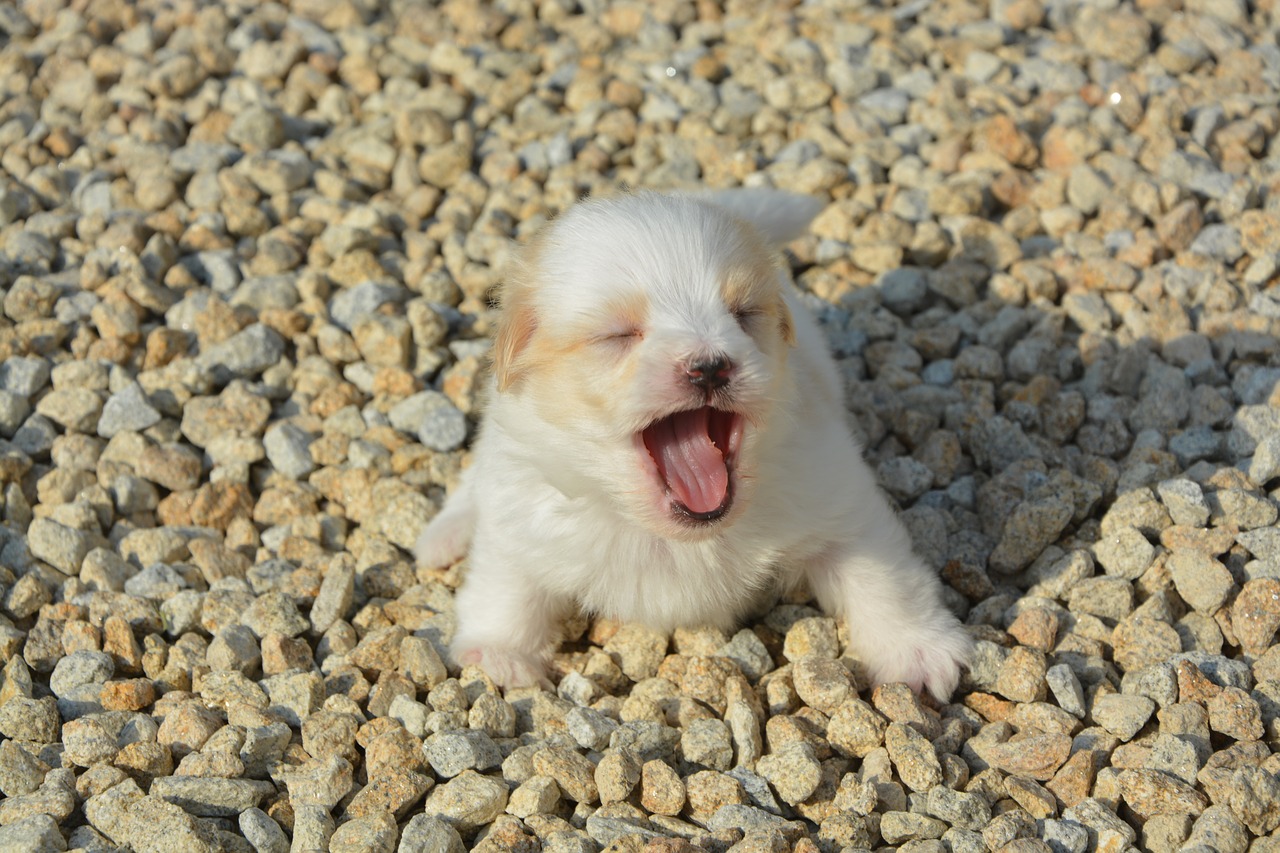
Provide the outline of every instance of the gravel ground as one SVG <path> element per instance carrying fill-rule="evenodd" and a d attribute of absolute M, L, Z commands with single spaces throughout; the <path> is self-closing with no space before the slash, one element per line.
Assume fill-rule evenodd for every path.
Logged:
<path fill-rule="evenodd" d="M 588 0 L 295 0 L 291 4 L 178 0 L 24 0 L 0 5 L 0 793 L 0 849 L 166 851 L 719 851 L 1278 850 L 1280 818 L 1280 387 L 1280 51 L 1275 0 L 1009 0 L 894 3 Z M 668 639 L 635 626 L 582 622 L 556 659 L 558 690 L 498 693 L 481 672 L 442 661 L 459 571 L 416 571 L 406 550 L 464 463 L 492 313 L 486 299 L 514 243 L 581 194 L 616 185 L 776 185 L 830 202 L 790 258 L 837 351 L 868 454 L 977 641 L 976 659 L 953 703 L 936 709 L 898 686 L 868 690 L 833 621 L 796 599 L 734 635 L 688 630 Z"/>

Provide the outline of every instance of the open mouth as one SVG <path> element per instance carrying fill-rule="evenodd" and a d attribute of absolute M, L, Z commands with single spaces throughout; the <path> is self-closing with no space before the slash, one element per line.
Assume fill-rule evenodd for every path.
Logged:
<path fill-rule="evenodd" d="M 733 499 L 733 473 L 742 438 L 744 420 L 741 415 L 709 407 L 703 407 L 670 414 L 645 428 L 640 436 L 677 513 L 693 521 L 706 522 L 717 520 L 728 511 Z"/>

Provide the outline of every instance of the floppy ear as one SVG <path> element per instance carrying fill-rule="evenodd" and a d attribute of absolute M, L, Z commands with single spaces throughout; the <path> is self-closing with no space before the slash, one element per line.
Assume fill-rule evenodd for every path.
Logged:
<path fill-rule="evenodd" d="M 539 265 L 548 228 L 544 226 L 528 244 L 518 250 L 511 258 L 498 293 L 500 313 L 495 332 L 492 353 L 492 368 L 499 392 L 505 391 L 521 378 L 530 368 L 529 346 L 539 324 L 534 295 L 540 274 Z"/>
<path fill-rule="evenodd" d="M 778 321 L 780 333 L 785 344 L 789 347 L 796 345 L 796 334 L 792 314 L 784 298 L 780 296 L 777 300 Z"/>
<path fill-rule="evenodd" d="M 527 289 L 507 284 L 502 287 L 500 294 L 501 313 L 497 325 L 492 353 L 494 374 L 499 392 L 505 391 L 524 373 L 525 365 L 523 356 L 537 327 L 537 320 Z"/>
<path fill-rule="evenodd" d="M 694 194 L 699 198 L 723 208 L 731 214 L 749 223 L 773 246 L 779 247 L 802 235 L 811 221 L 823 208 L 823 203 L 817 198 L 778 190 L 758 188 L 742 188 Z"/>

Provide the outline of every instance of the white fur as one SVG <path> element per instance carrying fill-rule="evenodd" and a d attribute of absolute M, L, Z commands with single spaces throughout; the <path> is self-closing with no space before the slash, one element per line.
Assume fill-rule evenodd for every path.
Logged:
<path fill-rule="evenodd" d="M 465 555 L 470 539 L 470 568 L 456 599 L 458 624 L 452 652 L 459 662 L 479 662 L 497 682 L 509 687 L 542 681 L 560 619 L 575 608 L 663 629 L 704 624 L 730 628 L 772 591 L 806 578 L 823 608 L 847 620 L 852 646 L 876 683 L 901 681 L 944 700 L 953 692 L 971 647 L 967 635 L 942 602 L 940 581 L 911 551 L 908 535 L 881 493 L 846 424 L 841 381 L 819 329 L 779 267 L 766 268 L 772 294 L 789 310 L 796 345 L 788 346 L 768 318 L 740 326 L 721 299 L 723 271 L 763 245 L 769 250 L 802 232 L 818 207 L 809 199 L 772 191 L 732 191 L 693 196 L 640 193 L 581 203 L 548 228 L 510 296 L 535 318 L 532 340 L 545 347 L 565 346 L 565 356 L 531 362 L 502 392 L 491 383 L 486 417 L 463 482 L 417 540 L 417 556 L 424 564 L 445 565 Z M 692 527 L 673 517 L 635 434 L 658 416 L 695 405 L 677 364 L 711 349 L 726 352 L 737 366 L 732 382 L 735 404 L 748 420 L 733 508 L 720 521 Z M 636 296 L 649 307 L 636 339 L 570 346 L 621 324 L 609 302 L 620 295 Z"/>

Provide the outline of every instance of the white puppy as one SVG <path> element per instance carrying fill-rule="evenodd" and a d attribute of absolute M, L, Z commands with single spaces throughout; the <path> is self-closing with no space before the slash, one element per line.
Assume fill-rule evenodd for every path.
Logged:
<path fill-rule="evenodd" d="M 446 565 L 470 551 L 470 568 L 457 597 L 457 629 L 451 650 L 459 663 L 478 663 L 502 686 L 542 682 L 561 620 L 575 608 L 668 631 L 681 625 L 731 627 L 769 595 L 805 578 L 824 609 L 847 620 L 852 648 L 877 683 L 901 681 L 946 700 L 970 651 L 970 639 L 942 602 L 940 580 L 912 553 L 908 534 L 879 490 L 847 425 L 841 381 L 818 328 L 778 263 L 778 246 L 799 235 L 817 211 L 814 200 L 775 191 L 733 191 L 693 196 L 642 192 L 580 203 L 541 232 L 504 288 L 485 421 L 460 484 L 417 541 L 417 558 L 426 565 Z"/>

